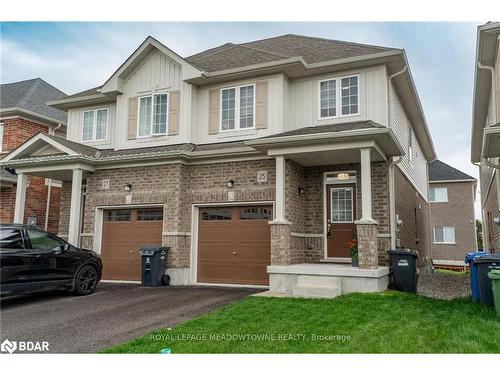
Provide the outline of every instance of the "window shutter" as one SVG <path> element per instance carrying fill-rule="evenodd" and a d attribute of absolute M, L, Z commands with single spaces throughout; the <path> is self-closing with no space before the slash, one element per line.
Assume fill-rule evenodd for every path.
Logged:
<path fill-rule="evenodd" d="M 256 83 L 256 129 L 263 129 L 267 128 L 268 106 L 268 81 L 264 81 Z"/>
<path fill-rule="evenodd" d="M 128 132 L 127 139 L 132 140 L 130 139 L 135 139 L 137 135 L 137 125 L 138 101 L 137 97 L 132 97 L 134 98 L 129 98 L 129 103 L 128 124 Z"/>
<path fill-rule="evenodd" d="M 209 91 L 209 125 L 208 134 L 217 134 L 219 129 L 220 119 L 219 120 L 220 93 L 220 89 L 213 89 Z"/>
<path fill-rule="evenodd" d="M 180 111 L 180 91 L 176 90 L 178 91 L 173 91 L 169 93 L 169 109 L 168 132 L 169 135 L 175 135 L 179 134 L 179 125 L 180 119 L 179 115 Z"/>

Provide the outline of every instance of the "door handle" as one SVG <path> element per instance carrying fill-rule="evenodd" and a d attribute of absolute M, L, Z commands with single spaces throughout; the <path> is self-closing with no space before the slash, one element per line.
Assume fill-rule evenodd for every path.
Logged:
<path fill-rule="evenodd" d="M 238 252 L 234 251 L 233 250 L 232 255 L 237 255 L 237 253 Z"/>
<path fill-rule="evenodd" d="M 129 253 L 131 254 L 135 252 L 134 250 L 130 250 Z"/>

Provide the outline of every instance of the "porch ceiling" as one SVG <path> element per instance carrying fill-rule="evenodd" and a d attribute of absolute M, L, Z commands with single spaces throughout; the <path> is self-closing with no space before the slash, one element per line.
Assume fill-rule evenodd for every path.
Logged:
<path fill-rule="evenodd" d="M 342 150 L 324 151 L 290 154 L 285 156 L 289 159 L 304 167 L 339 164 L 360 163 L 360 154 L 359 149 L 346 149 Z M 375 149 L 372 149 L 371 154 L 371 161 L 383 161 L 384 157 Z"/>

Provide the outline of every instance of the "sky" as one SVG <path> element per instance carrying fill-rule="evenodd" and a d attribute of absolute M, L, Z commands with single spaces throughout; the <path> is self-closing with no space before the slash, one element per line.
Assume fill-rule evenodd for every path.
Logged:
<path fill-rule="evenodd" d="M 310 22 L 281 22 L 265 23 L 251 22 L 229 23 L 175 23 L 97 23 L 70 22 L 64 23 L 0 23 L 0 83 L 6 83 L 39 77 L 69 94 L 102 85 L 149 34 L 183 57 L 229 42 L 240 43 L 290 33 L 328 38 L 405 49 L 439 159 L 477 178 L 479 169 L 470 163 L 470 143 L 472 100 L 476 33 L 477 26 L 482 23 L 440 23 L 334 22 L 330 23 Z M 479 205 L 476 201 L 476 217 L 480 217 Z"/>

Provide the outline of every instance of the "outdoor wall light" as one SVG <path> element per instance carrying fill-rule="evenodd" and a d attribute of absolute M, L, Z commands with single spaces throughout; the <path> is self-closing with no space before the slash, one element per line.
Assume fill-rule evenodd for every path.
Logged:
<path fill-rule="evenodd" d="M 234 183 L 235 183 L 233 179 L 231 179 L 227 182 L 227 186 L 230 190 L 231 189 L 234 187 Z"/>
<path fill-rule="evenodd" d="M 302 193 L 303 195 L 305 191 L 303 186 L 299 186 L 298 189 L 298 193 L 302 195 Z"/>
<path fill-rule="evenodd" d="M 494 218 L 493 217 L 493 221 L 496 225 L 500 225 L 500 218 L 498 217 Z"/>
<path fill-rule="evenodd" d="M 125 185 L 125 190 L 126 192 L 130 192 L 132 189 L 132 184 L 128 183 L 129 184 Z"/>

